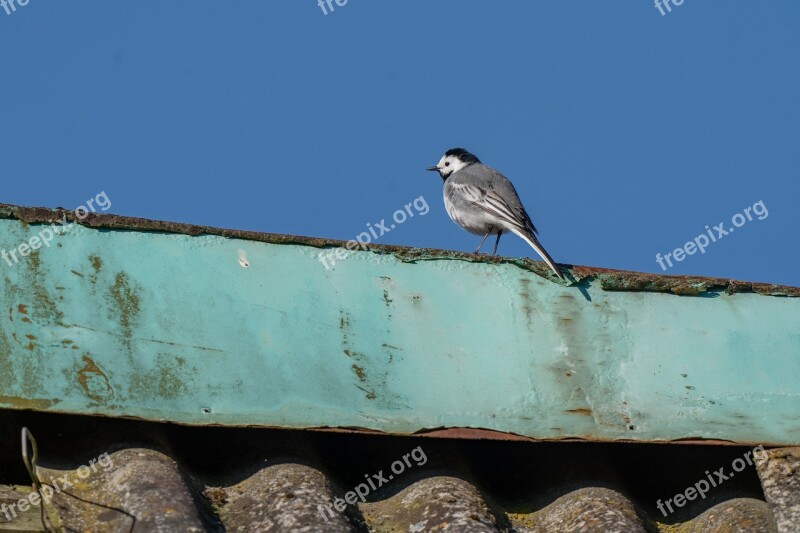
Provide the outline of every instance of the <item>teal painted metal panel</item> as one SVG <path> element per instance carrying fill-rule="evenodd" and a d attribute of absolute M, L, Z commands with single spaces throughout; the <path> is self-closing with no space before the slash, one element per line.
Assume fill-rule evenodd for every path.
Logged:
<path fill-rule="evenodd" d="M 545 272 L 534 262 L 494 262 L 460 254 L 380 248 L 356 252 L 328 271 L 318 259 L 319 240 L 272 236 L 251 239 L 127 229 L 109 219 L 104 228 L 77 226 L 11 267 L 0 262 L 0 407 L 141 418 L 192 424 L 253 425 L 292 427 L 355 427 L 405 434 L 431 428 L 482 428 L 540 439 L 572 438 L 653 441 L 695 438 L 791 445 L 800 444 L 800 299 L 747 292 L 728 294 L 718 289 L 689 297 L 641 290 L 621 292 L 627 282 L 641 288 L 643 275 L 621 273 L 613 284 L 596 273 L 575 286 L 562 286 L 532 271 Z M 29 240 L 46 226 L 7 215 L 0 219 L 0 248 L 9 249 Z M 646 287 L 666 286 L 691 288 L 691 280 L 646 276 Z M 776 294 L 795 295 L 796 289 L 774 288 Z M 250 267 L 240 265 L 239 250 L 244 250 Z M 104 226 L 101 216 L 88 223 Z"/>

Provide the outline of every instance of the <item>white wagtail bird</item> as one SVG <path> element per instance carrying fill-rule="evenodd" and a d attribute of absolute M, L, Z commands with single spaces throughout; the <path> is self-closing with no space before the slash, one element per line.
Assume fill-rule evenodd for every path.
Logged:
<path fill-rule="evenodd" d="M 477 157 L 462 148 L 454 148 L 447 151 L 437 165 L 426 170 L 437 171 L 444 182 L 443 190 L 445 207 L 451 219 L 457 224 L 471 233 L 482 236 L 480 243 L 473 253 L 478 253 L 489 235 L 497 235 L 492 255 L 496 254 L 500 238 L 504 232 L 512 232 L 527 242 L 541 257 L 559 278 L 565 278 L 553 260 L 539 242 L 536 236 L 538 232 L 524 208 L 513 185 L 503 174 L 481 163 Z"/>

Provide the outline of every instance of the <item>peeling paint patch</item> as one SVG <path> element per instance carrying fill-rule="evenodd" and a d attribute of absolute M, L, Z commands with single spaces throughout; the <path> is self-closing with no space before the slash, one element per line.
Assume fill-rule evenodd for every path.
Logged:
<path fill-rule="evenodd" d="M 98 273 L 101 271 L 103 264 L 102 260 L 99 256 L 95 255 L 90 255 L 89 258 L 90 263 L 95 272 Z"/>
<path fill-rule="evenodd" d="M 37 410 L 47 410 L 53 406 L 61 402 L 61 400 L 55 399 L 40 399 L 22 398 L 14 396 L 8 396 L 0 395 L 0 404 L 5 405 L 9 405 L 16 409 Z"/>
<path fill-rule="evenodd" d="M 363 387 L 357 385 L 356 387 L 361 390 L 365 393 L 365 397 L 369 400 L 374 400 L 376 399 L 376 395 L 374 391 L 369 390 Z"/>
<path fill-rule="evenodd" d="M 366 380 L 366 376 L 363 369 L 354 363 L 351 368 L 356 375 L 360 381 L 364 382 Z"/>
<path fill-rule="evenodd" d="M 41 323 L 59 323 L 63 317 L 63 312 L 60 311 L 46 288 L 46 276 L 41 269 L 40 249 L 30 252 L 29 259 L 32 290 L 34 299 L 32 316 L 40 320 Z"/>
<path fill-rule="evenodd" d="M 8 390 L 11 386 L 13 382 L 13 374 L 11 370 L 13 362 L 13 351 L 10 343 L 5 333 L 4 329 L 0 327 L 0 367 L 2 367 L 2 371 L 0 371 L 0 390 Z"/>
<path fill-rule="evenodd" d="M 185 381 L 189 377 L 184 358 L 173 356 L 162 352 L 157 358 L 156 367 L 148 370 L 137 368 L 135 373 L 131 377 L 129 394 L 133 397 L 139 399 L 149 399 L 153 397 L 158 397 L 167 400 L 174 399 L 187 392 L 188 386 Z"/>
<path fill-rule="evenodd" d="M 131 283 L 127 275 L 123 272 L 118 272 L 115 277 L 115 283 L 109 290 L 112 300 L 112 310 L 111 317 L 119 323 L 122 330 L 123 340 L 130 353 L 132 348 L 133 332 L 133 325 L 137 321 L 140 311 L 140 301 L 139 297 L 132 287 Z"/>
<path fill-rule="evenodd" d="M 105 402 L 114 397 L 114 392 L 106 375 L 88 355 L 83 355 L 84 367 L 78 371 L 78 381 L 87 397 L 97 402 Z"/>
<path fill-rule="evenodd" d="M 576 414 L 590 416 L 592 415 L 592 410 L 588 408 L 578 408 L 574 409 L 570 409 L 565 412 Z"/>
<path fill-rule="evenodd" d="M 88 276 L 89 280 L 91 284 L 96 285 L 98 280 L 99 275 L 103 267 L 103 261 L 99 256 L 95 255 L 91 255 L 87 258 L 92 268 L 92 272 Z"/>

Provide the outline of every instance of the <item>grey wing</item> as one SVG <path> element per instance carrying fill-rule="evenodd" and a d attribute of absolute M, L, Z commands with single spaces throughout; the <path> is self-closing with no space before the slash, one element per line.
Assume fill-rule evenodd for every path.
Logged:
<path fill-rule="evenodd" d="M 535 235 L 538 231 L 525 210 L 513 185 L 503 174 L 487 166 L 483 166 L 473 171 L 472 167 L 467 167 L 460 172 L 465 174 L 459 181 L 466 185 L 473 186 L 479 189 L 468 196 L 472 197 L 479 196 L 483 197 L 485 204 L 476 203 L 476 206 L 482 209 L 489 207 L 489 212 L 506 220 Z"/>

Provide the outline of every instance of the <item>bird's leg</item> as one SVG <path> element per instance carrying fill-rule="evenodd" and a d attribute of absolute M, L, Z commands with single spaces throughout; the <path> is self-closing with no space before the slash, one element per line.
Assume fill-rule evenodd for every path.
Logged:
<path fill-rule="evenodd" d="M 490 226 L 489 225 L 488 232 L 484 236 L 480 242 L 478 246 L 473 252 L 473 254 L 477 254 L 483 245 L 485 241 L 492 232 L 494 227 Z"/>
<path fill-rule="evenodd" d="M 498 231 L 496 240 L 492 254 L 492 256 L 495 256 L 499 242 L 501 236 L 503 232 L 501 229 L 500 231 Z"/>

